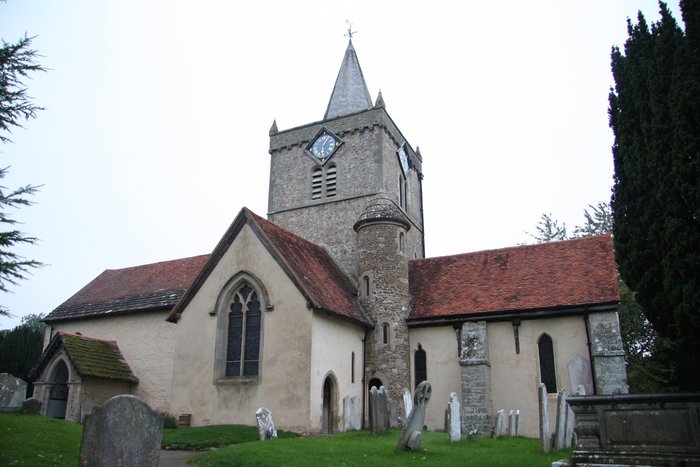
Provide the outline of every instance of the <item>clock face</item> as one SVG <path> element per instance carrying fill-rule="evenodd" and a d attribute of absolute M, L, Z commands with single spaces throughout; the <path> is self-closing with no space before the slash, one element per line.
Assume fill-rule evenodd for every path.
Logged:
<path fill-rule="evenodd" d="M 397 152 L 397 153 L 401 167 L 405 176 L 407 176 L 410 169 L 410 162 L 408 156 L 408 152 L 406 143 L 404 142 L 400 147 Z"/>
<path fill-rule="evenodd" d="M 316 136 L 306 147 L 305 152 L 313 158 L 318 163 L 322 165 L 326 163 L 335 152 L 343 143 L 343 141 L 326 128 L 322 128 Z"/>
<path fill-rule="evenodd" d="M 320 160 L 323 162 L 333 153 L 336 147 L 336 142 L 334 138 L 328 134 L 324 134 L 316 139 L 311 148 L 311 152 Z"/>

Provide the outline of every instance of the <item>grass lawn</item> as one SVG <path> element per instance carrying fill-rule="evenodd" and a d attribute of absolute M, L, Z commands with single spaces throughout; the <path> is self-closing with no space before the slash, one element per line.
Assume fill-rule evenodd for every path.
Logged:
<path fill-rule="evenodd" d="M 293 433 L 279 431 L 279 439 L 259 442 L 256 427 L 233 425 L 219 425 L 175 430 L 165 429 L 163 435 L 163 445 L 176 445 L 192 449 L 227 446 L 195 456 L 190 462 L 195 466 L 302 466 L 419 465 L 530 466 L 550 466 L 552 461 L 569 457 L 571 450 L 542 454 L 537 440 L 522 438 L 502 438 L 497 440 L 481 437 L 450 444 L 445 433 L 424 432 L 423 452 L 397 452 L 395 448 L 399 435 L 399 430 L 392 430 L 384 436 L 376 437 L 365 431 L 344 433 L 323 437 L 299 438 Z M 0 466 L 74 466 L 78 464 L 82 425 L 70 422 L 39 416 L 0 413 Z"/>
<path fill-rule="evenodd" d="M 331 436 L 306 438 L 270 440 L 263 442 L 246 443 L 220 449 L 195 456 L 190 462 L 194 466 L 361 466 L 369 465 L 396 466 L 412 465 L 431 466 L 459 465 L 488 466 L 550 466 L 553 461 L 570 457 L 572 450 L 556 451 L 546 454 L 540 453 L 538 440 L 522 438 L 505 438 L 495 439 L 480 437 L 451 444 L 446 433 L 424 432 L 423 452 L 397 451 L 395 447 L 399 436 L 399 430 L 392 430 L 387 435 L 376 437 L 366 431 L 343 433 Z"/>
<path fill-rule="evenodd" d="M 82 433 L 82 425 L 74 423 L 42 416 L 23 415 L 11 413 L 0 413 L 0 466 L 77 466 L 79 458 L 79 452 Z"/>

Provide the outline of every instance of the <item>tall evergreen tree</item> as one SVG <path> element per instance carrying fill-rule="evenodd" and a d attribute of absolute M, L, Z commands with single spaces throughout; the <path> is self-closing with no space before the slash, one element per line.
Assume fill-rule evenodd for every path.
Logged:
<path fill-rule="evenodd" d="M 22 81 L 32 72 L 44 70 L 41 66 L 35 63 L 36 53 L 31 47 L 31 38 L 25 37 L 14 43 L 7 43 L 3 41 L 0 50 L 0 142 L 5 143 L 10 141 L 8 134 L 16 127 L 20 127 L 23 120 L 34 118 L 41 107 L 35 105 L 27 94 L 27 90 Z M 27 197 L 35 193 L 37 187 L 28 185 L 7 191 L 6 187 L 0 185 L 0 230 L 0 266 L 0 292 L 7 292 L 9 286 L 24 278 L 30 268 L 41 266 L 40 262 L 23 258 L 14 252 L 13 248 L 22 243 L 33 243 L 37 240 L 16 229 L 16 221 L 7 214 L 8 209 L 32 204 Z M 0 164 L 0 180 L 6 176 L 8 168 Z M 9 311 L 0 305 L 0 315 L 8 315 Z"/>
<path fill-rule="evenodd" d="M 612 52 L 612 70 L 616 85 L 609 95 L 610 125 L 615 135 L 613 150 L 615 170 L 612 204 L 615 248 L 620 272 L 631 289 L 637 291 L 637 298 L 657 332 L 673 345 L 678 366 L 678 384 L 685 389 L 700 389 L 700 339 L 696 338 L 700 330 L 700 162 L 697 157 L 700 146 L 700 62 L 697 46 L 698 11 L 700 1 L 686 0 L 680 3 L 689 34 L 683 32 L 664 3 L 660 3 L 661 19 L 649 27 L 641 12 L 635 25 L 628 19 L 628 36 L 623 53 L 615 46 Z"/>

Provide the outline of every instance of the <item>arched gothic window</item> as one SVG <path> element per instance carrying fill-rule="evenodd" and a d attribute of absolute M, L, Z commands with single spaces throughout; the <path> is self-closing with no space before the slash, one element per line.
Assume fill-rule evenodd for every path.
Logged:
<path fill-rule="evenodd" d="M 226 377 L 247 376 L 257 376 L 259 365 L 261 321 L 261 305 L 256 291 L 249 284 L 244 284 L 233 294 L 229 308 L 225 373 Z"/>
<path fill-rule="evenodd" d="M 420 343 L 414 355 L 414 364 L 415 386 L 416 387 L 423 381 L 427 381 L 427 368 L 426 353 L 423 349 Z"/>
<path fill-rule="evenodd" d="M 556 393 L 557 391 L 555 368 L 555 364 L 552 339 L 548 334 L 544 334 L 538 339 L 539 358 L 541 382 L 545 384 L 548 393 Z"/>
<path fill-rule="evenodd" d="M 403 175 L 404 174 L 398 174 L 398 186 L 399 204 L 402 209 L 407 210 L 407 182 Z"/>

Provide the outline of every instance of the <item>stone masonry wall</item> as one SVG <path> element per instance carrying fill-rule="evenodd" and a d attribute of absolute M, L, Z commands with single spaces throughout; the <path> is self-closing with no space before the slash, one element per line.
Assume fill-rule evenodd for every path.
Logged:
<path fill-rule="evenodd" d="M 368 296 L 361 286 L 361 302 L 375 323 L 375 328 L 369 332 L 366 342 L 366 381 L 375 378 L 379 378 L 388 391 L 389 399 L 395 401 L 398 407 L 401 403 L 403 388 L 410 388 L 410 380 L 408 330 L 405 319 L 408 312 L 409 301 L 408 280 L 408 261 L 404 254 L 399 252 L 397 230 L 403 228 L 393 223 L 373 223 L 359 229 L 357 233 L 358 254 L 358 276 L 369 276 L 370 292 Z M 384 331 L 383 327 L 385 323 L 389 325 L 388 342 L 384 344 Z"/>
<path fill-rule="evenodd" d="M 396 153 L 399 146 L 405 140 L 384 109 L 374 109 L 344 117 L 315 123 L 273 134 L 270 140 L 270 153 L 271 157 L 268 217 L 274 223 L 314 243 L 324 246 L 349 278 L 356 280 L 357 264 L 353 226 L 363 209 L 380 192 L 398 204 L 398 175 L 401 171 Z M 317 163 L 303 151 L 323 125 L 345 141 L 326 165 L 336 164 L 336 196 L 311 200 L 312 175 Z M 408 210 L 406 214 L 412 227 L 406 234 L 407 251 L 410 258 L 423 258 L 422 189 L 419 177 L 421 170 L 421 158 L 409 147 L 410 156 L 414 169 L 410 171 L 408 179 Z"/>
<path fill-rule="evenodd" d="M 488 347 L 486 321 L 466 322 L 462 325 L 460 343 L 460 357 L 462 396 L 462 431 L 466 433 L 476 429 L 480 434 L 489 434 L 492 426 L 491 373 L 490 364 L 488 358 Z"/>

